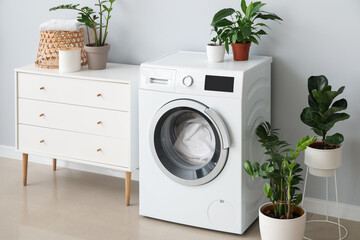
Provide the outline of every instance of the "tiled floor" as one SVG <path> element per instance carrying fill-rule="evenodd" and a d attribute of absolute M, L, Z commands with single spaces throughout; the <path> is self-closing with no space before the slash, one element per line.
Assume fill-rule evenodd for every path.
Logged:
<path fill-rule="evenodd" d="M 6 240 L 18 239 L 23 240 L 54 240 L 58 239 L 65 240 L 92 239 L 109 240 L 113 239 L 170 240 L 184 239 L 189 240 L 220 240 L 242 239 L 251 240 L 260 239 L 257 221 L 241 236 L 190 227 L 156 220 L 138 216 L 138 182 L 132 182 L 131 206 L 124 207 L 124 183 L 123 179 L 68 169 L 60 168 L 54 173 L 51 166 L 33 163 L 29 163 L 28 187 L 22 187 L 22 161 L 0 158 L 0 240 Z M 308 235 L 317 240 L 325 240 L 337 239 L 337 227 L 323 228 L 319 232 L 311 226 L 307 230 Z M 349 229 L 349 240 L 360 239 L 360 223 L 343 220 L 343 224 Z M 312 220 L 320 216 L 313 214 L 308 215 Z"/>

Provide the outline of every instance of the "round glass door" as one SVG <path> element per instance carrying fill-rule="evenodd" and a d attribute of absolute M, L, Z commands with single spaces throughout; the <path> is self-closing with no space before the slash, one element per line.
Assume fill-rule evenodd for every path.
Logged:
<path fill-rule="evenodd" d="M 218 115 L 203 104 L 190 100 L 177 100 L 164 105 L 155 115 L 151 125 L 150 144 L 155 161 L 160 168 L 167 176 L 175 181 L 185 185 L 200 185 L 210 181 L 218 175 L 224 166 L 227 158 L 229 141 L 227 132 L 224 124 Z"/>

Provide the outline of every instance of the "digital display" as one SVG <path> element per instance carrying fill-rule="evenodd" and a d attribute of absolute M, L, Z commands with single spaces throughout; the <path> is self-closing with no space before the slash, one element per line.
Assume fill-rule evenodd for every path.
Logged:
<path fill-rule="evenodd" d="M 234 77 L 217 76 L 211 75 L 206 75 L 205 78 L 205 90 L 211 91 L 228 92 L 233 92 L 234 88 Z"/>

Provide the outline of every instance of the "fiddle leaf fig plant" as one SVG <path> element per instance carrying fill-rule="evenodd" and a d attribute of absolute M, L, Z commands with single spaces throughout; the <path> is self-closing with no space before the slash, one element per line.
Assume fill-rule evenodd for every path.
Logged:
<path fill-rule="evenodd" d="M 98 3 L 94 4 L 100 9 L 97 13 L 91 8 L 86 6 L 80 8 L 80 4 L 65 4 L 54 7 L 49 9 L 49 11 L 53 11 L 61 9 L 68 9 L 78 11 L 78 16 L 77 20 L 84 25 L 92 30 L 94 34 L 94 43 L 91 43 L 89 33 L 88 31 L 88 41 L 90 45 L 93 44 L 96 46 L 103 46 L 106 44 L 106 40 L 108 33 L 108 29 L 109 21 L 111 17 L 111 12 L 113 9 L 113 4 L 116 0 L 101 0 L 103 1 L 98 0 Z"/>
<path fill-rule="evenodd" d="M 216 28 L 221 29 L 220 37 L 225 44 L 226 51 L 229 52 L 229 43 L 247 43 L 254 42 L 255 44 L 259 44 L 258 41 L 262 35 L 268 34 L 262 28 L 264 27 L 269 28 L 266 24 L 259 20 L 266 20 L 283 21 L 280 17 L 273 13 L 262 11 L 261 8 L 267 4 L 260 1 L 252 2 L 248 5 L 247 5 L 245 0 L 241 0 L 241 11 L 238 11 L 232 8 L 226 8 L 219 11 L 214 15 L 211 25 L 214 29 Z"/>
<path fill-rule="evenodd" d="M 307 136 L 298 141 L 295 149 L 289 148 L 289 144 L 285 141 L 279 139 L 277 129 L 272 129 L 270 123 L 266 122 L 259 125 L 256 130 L 256 135 L 258 136 L 258 140 L 265 149 L 265 154 L 269 157 L 261 166 L 259 162 L 252 163 L 248 160 L 244 161 L 244 171 L 254 179 L 261 177 L 264 179 L 270 179 L 269 183 L 265 183 L 263 189 L 266 196 L 272 203 L 274 207 L 274 213 L 272 213 L 271 217 L 284 219 L 290 219 L 295 217 L 292 210 L 293 206 L 297 206 L 302 200 L 302 194 L 296 194 L 300 190 L 298 186 L 303 180 L 301 176 L 302 169 L 296 159 L 303 150 L 308 146 L 316 141 L 316 137 L 310 138 Z"/>
<path fill-rule="evenodd" d="M 328 79 L 323 75 L 318 76 L 311 76 L 308 80 L 308 101 L 309 107 L 304 108 L 300 116 L 301 120 L 307 125 L 318 135 L 322 137 L 322 149 L 334 148 L 334 146 L 339 146 L 343 142 L 344 138 L 342 134 L 338 133 L 329 136 L 328 133 L 332 128 L 336 122 L 342 121 L 347 119 L 351 116 L 341 111 L 346 110 L 347 106 L 347 101 L 343 98 L 333 102 L 337 96 L 341 94 L 344 90 L 344 86 L 340 87 L 337 91 L 332 91 L 332 86 L 328 84 Z"/>

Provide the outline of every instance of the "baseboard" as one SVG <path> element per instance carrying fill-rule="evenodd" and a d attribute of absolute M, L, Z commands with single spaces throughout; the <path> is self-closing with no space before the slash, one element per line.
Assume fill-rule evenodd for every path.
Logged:
<path fill-rule="evenodd" d="M 360 206 L 339 203 L 339 214 L 340 218 L 360 222 Z M 326 214 L 326 202 L 327 201 L 318 199 L 310 198 L 305 198 L 304 201 L 304 208 L 309 212 L 324 215 Z M 329 216 L 336 217 L 337 217 L 337 206 L 336 202 L 329 201 L 328 204 L 328 212 Z"/>
<path fill-rule="evenodd" d="M 57 162 L 57 166 L 72 169 L 89 172 L 107 175 L 115 177 L 125 178 L 125 173 L 122 171 L 93 166 L 84 164 L 76 163 L 72 162 L 64 161 L 59 158 Z M 0 145 L 0 157 L 9 158 L 18 160 L 22 160 L 22 155 L 20 152 L 16 151 L 14 147 L 10 146 Z M 29 157 L 29 161 L 32 162 L 49 165 L 52 165 L 52 160 L 49 158 L 37 155 L 32 154 Z M 133 171 L 131 176 L 132 180 L 139 181 L 139 170 Z"/>

